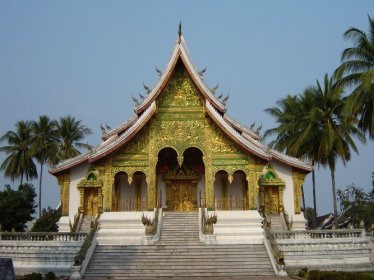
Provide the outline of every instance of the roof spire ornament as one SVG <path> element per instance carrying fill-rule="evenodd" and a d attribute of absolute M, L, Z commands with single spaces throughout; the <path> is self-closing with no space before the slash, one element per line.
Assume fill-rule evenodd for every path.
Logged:
<path fill-rule="evenodd" d="M 198 73 L 200 77 L 204 77 L 203 76 L 206 70 L 206 66 L 204 69 L 199 72 Z"/>
<path fill-rule="evenodd" d="M 219 83 L 217 83 L 217 85 L 211 89 L 210 90 L 214 95 L 219 86 Z"/>
<path fill-rule="evenodd" d="M 135 104 L 136 107 L 139 106 L 139 102 L 137 98 L 134 97 L 134 95 L 132 95 L 132 99 Z"/>
<path fill-rule="evenodd" d="M 257 128 L 256 133 L 259 134 L 262 128 L 262 122 L 261 125 Z"/>
<path fill-rule="evenodd" d="M 143 86 L 147 93 L 148 95 L 151 91 L 151 89 L 144 84 L 144 83 L 143 81 Z"/>
<path fill-rule="evenodd" d="M 221 103 L 225 106 L 226 106 L 226 104 L 229 98 L 229 92 L 228 95 L 223 99 Z"/>
<path fill-rule="evenodd" d="M 178 44 L 182 43 L 181 42 L 182 30 L 182 26 L 181 19 L 179 24 L 178 31 Z"/>
<path fill-rule="evenodd" d="M 161 70 L 156 67 L 155 67 L 157 74 L 158 72 L 158 74 L 160 78 L 163 74 Z"/>
<path fill-rule="evenodd" d="M 102 123 L 100 125 L 101 130 L 101 134 L 103 135 L 107 132 L 106 131 Z"/>

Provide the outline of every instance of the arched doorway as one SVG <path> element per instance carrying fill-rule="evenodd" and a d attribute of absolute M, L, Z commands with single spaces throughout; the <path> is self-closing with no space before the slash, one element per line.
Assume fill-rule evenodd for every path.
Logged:
<path fill-rule="evenodd" d="M 270 214 L 278 214 L 282 212 L 284 208 L 283 198 L 283 194 L 285 186 L 285 182 L 281 179 L 273 168 L 270 164 L 268 164 L 259 180 L 259 184 L 260 208 L 263 213 Z"/>
<path fill-rule="evenodd" d="M 214 189 L 214 193 L 215 209 L 220 210 L 248 210 L 248 183 L 246 179 L 246 175 L 243 171 L 239 170 L 235 171 L 230 182 L 228 173 L 224 170 L 221 170 L 215 173 Z"/>
<path fill-rule="evenodd" d="M 168 147 L 161 150 L 158 154 L 157 172 L 159 193 L 161 197 L 163 209 L 170 211 L 192 211 L 197 209 L 200 205 L 199 201 L 204 191 L 204 166 L 202 158 L 203 154 L 198 148 L 189 148 L 184 151 L 183 156 L 178 156 L 178 153 L 173 149 Z"/>
<path fill-rule="evenodd" d="M 114 181 L 112 203 L 112 211 L 116 212 L 127 211 L 142 211 L 146 210 L 147 192 L 147 188 L 146 177 L 143 172 L 138 171 L 133 174 L 132 179 L 130 181 L 127 172 L 120 172 L 115 175 Z"/>

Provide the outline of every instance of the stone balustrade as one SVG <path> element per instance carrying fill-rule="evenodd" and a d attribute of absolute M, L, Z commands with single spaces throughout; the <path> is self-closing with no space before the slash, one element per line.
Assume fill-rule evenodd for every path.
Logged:
<path fill-rule="evenodd" d="M 71 267 L 74 262 L 74 257 L 80 249 L 88 233 L 29 233 L 2 232 L 0 235 L 0 257 L 12 258 L 15 271 L 17 276 L 35 272 L 44 273 L 52 271 L 58 276 L 66 276 L 70 275 Z"/>
<path fill-rule="evenodd" d="M 364 229 L 343 229 L 341 230 L 325 230 L 291 231 L 274 231 L 272 233 L 280 250 L 283 252 L 285 263 L 287 269 L 299 269 L 305 267 L 309 269 L 340 270 L 365 271 L 369 271 L 374 269 L 373 263 L 371 262 L 372 256 L 372 244 Z"/>
<path fill-rule="evenodd" d="M 348 238 L 365 238 L 365 231 L 360 229 L 344 229 L 340 230 L 325 230 L 291 231 L 274 231 L 272 232 L 276 240 L 289 239 L 325 239 Z"/>
<path fill-rule="evenodd" d="M 85 239 L 87 235 L 88 234 L 83 232 L 71 233 L 46 232 L 45 233 L 35 232 L 3 232 L 1 233 L 0 234 L 0 240 L 13 241 L 73 241 L 79 241 L 83 242 Z"/>

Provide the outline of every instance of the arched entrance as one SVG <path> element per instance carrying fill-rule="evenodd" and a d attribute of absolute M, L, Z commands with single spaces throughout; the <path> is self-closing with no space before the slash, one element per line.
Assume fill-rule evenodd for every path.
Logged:
<path fill-rule="evenodd" d="M 246 175 L 243 171 L 239 170 L 235 171 L 232 177 L 232 181 L 230 182 L 228 173 L 224 170 L 220 170 L 215 174 L 214 189 L 214 194 L 215 209 L 220 210 L 249 210 L 248 197 L 248 183 L 246 179 Z"/>
<path fill-rule="evenodd" d="M 138 171 L 133 174 L 132 179 L 133 180 L 129 180 L 127 172 L 120 172 L 115 175 L 113 190 L 112 205 L 112 212 L 129 211 L 142 211 L 146 210 L 147 192 L 147 188 L 146 177 L 143 172 Z"/>
<path fill-rule="evenodd" d="M 260 177 L 259 182 L 260 190 L 259 188 L 260 202 L 260 208 L 263 213 L 270 214 L 277 214 L 281 213 L 284 209 L 283 197 L 283 193 L 285 186 L 284 182 L 278 175 L 275 171 L 270 164 L 265 168 L 263 175 Z"/>
<path fill-rule="evenodd" d="M 204 166 L 202 158 L 203 156 L 202 152 L 196 148 L 189 148 L 185 150 L 181 158 L 173 148 L 164 148 L 159 152 L 158 156 L 157 171 L 160 194 L 163 198 L 163 207 L 169 211 L 191 211 L 195 210 L 199 207 L 201 195 L 204 191 Z"/>
<path fill-rule="evenodd" d="M 98 213 L 102 213 L 103 209 L 102 204 L 103 199 L 102 188 L 103 184 L 101 180 L 97 177 L 98 171 L 91 167 L 86 177 L 80 181 L 77 185 L 80 195 L 80 201 L 79 212 L 84 214 L 82 216 L 89 217 L 95 217 Z"/>

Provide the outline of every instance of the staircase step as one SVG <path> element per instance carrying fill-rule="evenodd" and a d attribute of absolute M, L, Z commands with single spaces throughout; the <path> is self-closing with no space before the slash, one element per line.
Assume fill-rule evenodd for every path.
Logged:
<path fill-rule="evenodd" d="M 144 246 L 134 245 L 125 246 L 105 245 L 97 246 L 88 266 L 84 279 L 157 279 L 178 279 L 182 278 L 197 279 L 245 279 L 258 276 L 275 276 L 266 251 L 264 245 L 235 244 L 229 245 L 205 244 L 199 241 L 199 224 L 197 212 L 164 212 L 161 229 L 160 240 L 153 245 Z"/>

